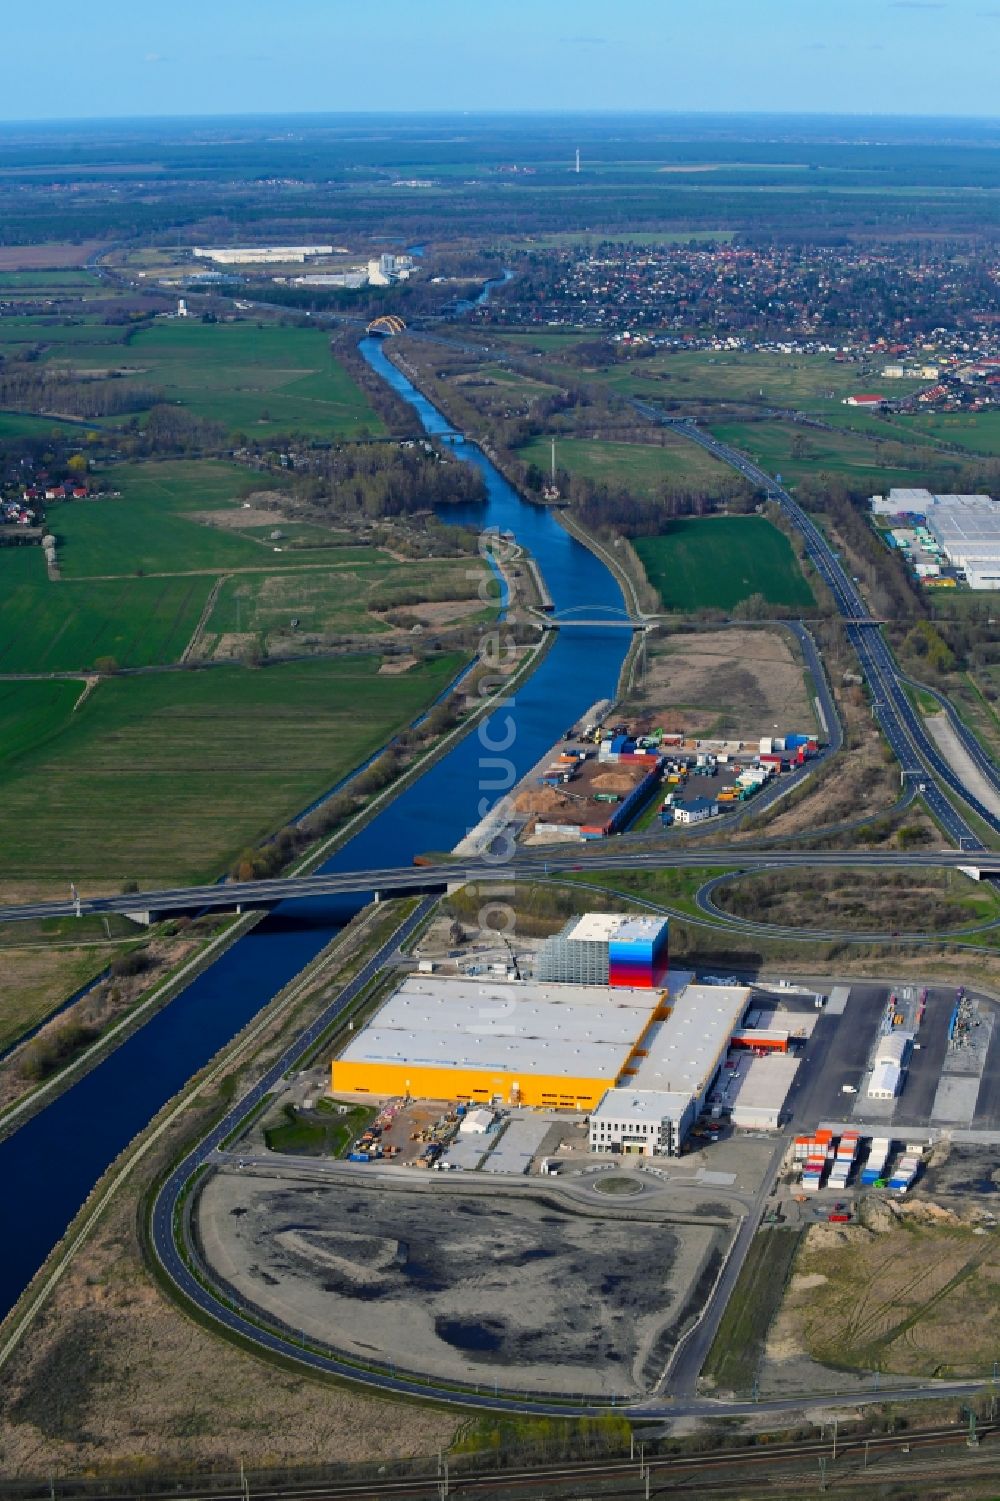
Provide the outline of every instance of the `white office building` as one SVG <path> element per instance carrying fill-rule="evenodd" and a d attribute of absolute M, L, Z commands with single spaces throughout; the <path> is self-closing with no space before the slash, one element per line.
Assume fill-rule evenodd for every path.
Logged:
<path fill-rule="evenodd" d="M 591 1152 L 653 1155 L 676 1155 L 703 1105 L 725 1057 L 734 1031 L 739 1027 L 750 1003 L 751 991 L 746 987 L 690 984 L 678 997 L 666 1020 L 656 1023 L 642 1042 L 642 1050 L 613 1089 L 607 1090 L 590 1117 L 589 1142 Z"/>

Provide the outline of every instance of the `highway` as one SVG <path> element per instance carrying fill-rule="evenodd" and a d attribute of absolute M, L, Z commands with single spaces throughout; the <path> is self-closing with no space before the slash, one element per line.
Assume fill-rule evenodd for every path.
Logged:
<path fill-rule="evenodd" d="M 504 862 L 484 858 L 432 866 L 413 866 L 318 874 L 156 890 L 74 900 L 46 901 L 0 907 L 0 923 L 114 913 L 167 913 L 209 909 L 240 910 L 264 909 L 284 901 L 373 893 L 388 895 L 440 891 L 452 883 L 524 880 L 582 870 L 663 869 L 725 864 L 744 870 L 771 867 L 890 869 L 924 867 L 963 868 L 972 865 L 989 875 L 1000 875 L 1000 856 L 982 858 L 965 848 L 942 851 L 758 850 L 742 845 L 701 844 L 693 848 L 647 848 L 619 840 L 594 842 L 588 846 L 554 846 Z"/>
<path fill-rule="evenodd" d="M 774 497 L 803 538 L 809 558 L 831 592 L 863 669 L 878 721 L 906 777 L 924 782 L 922 794 L 942 827 L 959 849 L 980 850 L 986 847 L 942 789 L 942 783 L 966 803 L 993 832 L 1000 833 L 1000 821 L 965 785 L 933 744 L 905 691 L 904 680 L 864 599 L 818 527 L 776 479 L 735 448 L 723 443 L 687 419 L 670 419 L 644 402 L 632 404 L 644 416 L 670 427 L 733 468 Z M 984 758 L 981 748 L 974 756 L 980 766 Z"/>

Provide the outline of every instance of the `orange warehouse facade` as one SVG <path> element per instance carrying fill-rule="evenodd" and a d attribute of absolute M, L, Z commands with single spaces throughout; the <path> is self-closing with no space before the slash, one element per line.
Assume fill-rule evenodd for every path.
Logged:
<path fill-rule="evenodd" d="M 383 1063 L 364 1060 L 334 1059 L 331 1066 L 331 1089 L 334 1094 L 369 1094 L 382 1097 L 396 1096 L 481 1103 L 496 1100 L 538 1108 L 584 1110 L 594 1110 L 607 1089 L 616 1083 L 614 1074 L 599 1078 L 481 1070 L 465 1067 L 429 1067 L 408 1063 Z"/>

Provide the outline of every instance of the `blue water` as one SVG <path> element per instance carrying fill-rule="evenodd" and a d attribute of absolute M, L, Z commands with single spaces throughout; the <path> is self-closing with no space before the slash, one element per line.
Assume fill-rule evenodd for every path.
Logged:
<path fill-rule="evenodd" d="M 325 944 L 363 902 L 353 899 L 285 902 L 91 1073 L 0 1146 L 0 1202 L 3 1206 L 0 1246 L 0 1316 L 8 1310 L 62 1234 L 101 1174 L 166 1101 L 255 1015 Z M 334 856 L 324 868 L 348 870 L 404 865 L 419 851 L 449 849 L 480 819 L 480 798 L 493 802 L 505 789 L 482 786 L 497 779 L 496 769 L 479 763 L 492 755 L 473 731 Z M 585 628 L 562 632 L 538 669 L 517 692 L 513 708 L 497 710 L 496 742 L 506 740 L 507 713 L 513 714 L 517 734 L 507 753 L 520 777 L 595 700 L 613 695 L 628 636 L 626 632 Z M 524 503 L 474 445 L 456 444 L 455 452 L 481 469 L 488 489 L 487 504 L 442 510 L 445 521 L 513 530 L 538 560 L 557 609 L 621 610 L 624 602 L 615 579 L 591 553 L 569 537 L 549 512 Z M 451 432 L 450 423 L 386 360 L 381 341 L 367 339 L 360 345 L 365 358 L 417 411 L 428 434 Z"/>

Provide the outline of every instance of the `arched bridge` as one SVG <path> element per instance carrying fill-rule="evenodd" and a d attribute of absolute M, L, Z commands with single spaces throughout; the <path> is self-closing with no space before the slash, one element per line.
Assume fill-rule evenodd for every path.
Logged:
<path fill-rule="evenodd" d="M 406 326 L 403 320 L 396 314 L 379 315 L 367 325 L 366 334 L 371 335 L 392 336 L 403 332 Z"/>
<path fill-rule="evenodd" d="M 584 627 L 611 627 L 627 629 L 633 631 L 655 628 L 655 622 L 645 618 L 634 616 L 624 609 L 612 606 L 582 606 L 573 607 L 549 615 L 549 628 Z"/>

